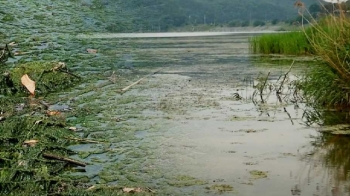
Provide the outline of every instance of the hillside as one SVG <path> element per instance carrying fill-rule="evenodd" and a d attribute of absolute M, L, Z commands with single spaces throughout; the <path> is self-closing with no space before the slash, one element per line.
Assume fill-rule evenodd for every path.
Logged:
<path fill-rule="evenodd" d="M 295 0 L 262 0 L 258 1 L 250 0 L 218 0 L 214 1 L 210 0 L 169 0 L 165 1 L 159 0 L 146 0 L 142 1 L 136 0 L 129 0 L 127 4 L 124 5 L 126 9 L 136 11 L 137 15 L 134 15 L 134 24 L 144 31 L 166 30 L 170 27 L 177 27 L 185 25 L 212 24 L 210 25 L 226 24 L 232 21 L 248 22 L 251 24 L 254 20 L 269 21 L 276 19 L 281 20 L 286 20 L 298 17 L 297 10 L 294 6 Z M 307 7 L 317 1 L 313 0 L 304 1 Z"/>
<path fill-rule="evenodd" d="M 1 4 L 5 6 L 0 6 L 0 38 L 2 33 L 8 36 L 12 36 L 17 33 L 26 34 L 39 33 L 70 33 L 93 32 L 120 32 L 151 31 L 165 31 L 171 27 L 178 27 L 186 25 L 197 25 L 201 24 L 220 25 L 226 24 L 232 21 L 237 21 L 249 23 L 256 20 L 266 21 L 270 21 L 274 19 L 283 20 L 289 19 L 297 17 L 297 11 L 293 5 L 295 0 L 262 0 L 258 1 L 250 0 L 169 0 L 104 0 L 75 0 L 59 1 L 39 0 L 35 1 L 25 0 L 20 1 L 4 0 L 0 0 Z M 305 1 L 307 7 L 316 0 Z"/>

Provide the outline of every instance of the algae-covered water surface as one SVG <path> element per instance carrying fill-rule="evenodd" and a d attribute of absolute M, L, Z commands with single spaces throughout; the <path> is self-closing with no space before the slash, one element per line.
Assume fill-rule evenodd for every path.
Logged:
<path fill-rule="evenodd" d="M 238 195 L 242 196 L 263 195 L 275 196 L 288 195 L 346 195 L 348 191 L 347 178 L 350 164 L 345 158 L 347 154 L 348 138 L 320 133 L 319 126 L 306 126 L 311 114 L 305 115 L 306 105 L 286 95 L 291 91 L 288 86 L 283 85 L 282 99 L 278 99 L 271 89 L 278 89 L 283 75 L 288 72 L 291 59 L 271 62 L 260 62 L 249 53 L 248 42 L 249 35 L 239 34 L 195 37 L 156 37 L 80 36 L 64 39 L 67 50 L 55 53 L 84 78 L 81 84 L 64 92 L 50 94 L 46 99 L 57 104 L 50 106 L 58 110 L 70 110 L 66 114 L 68 125 L 75 128 L 78 134 L 91 143 L 70 146 L 69 149 L 76 152 L 71 158 L 89 163 L 84 172 L 68 171 L 64 174 L 84 179 L 96 187 L 105 185 L 135 188 L 139 187 L 143 190 L 142 194 L 157 195 Z M 303 66 L 307 66 L 308 62 L 301 58 L 295 58 L 296 71 L 293 70 L 286 80 L 291 81 L 302 75 Z M 262 80 L 267 90 L 259 96 L 256 90 Z M 56 56 L 48 52 L 38 54 L 52 58 Z M 121 90 L 136 81 L 140 81 L 126 91 Z M 259 78 L 269 76 L 265 81 Z"/>

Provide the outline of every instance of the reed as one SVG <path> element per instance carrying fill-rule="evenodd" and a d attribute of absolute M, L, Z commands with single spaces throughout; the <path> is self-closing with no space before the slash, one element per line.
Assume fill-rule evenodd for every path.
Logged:
<path fill-rule="evenodd" d="M 311 67 L 311 70 L 306 75 L 302 87 L 307 98 L 311 99 L 311 103 L 317 104 L 342 110 L 345 108 L 349 108 L 350 104 L 350 52 L 350 20 L 345 11 L 343 11 L 342 7 L 339 3 L 338 8 L 339 12 L 335 13 L 330 13 L 319 21 L 314 20 L 310 22 L 311 28 L 305 29 L 304 34 L 307 38 L 316 56 L 317 56 L 322 60 L 322 64 L 317 66 Z"/>
<path fill-rule="evenodd" d="M 293 32 L 284 32 L 272 34 L 268 34 L 257 37 L 250 38 L 250 48 L 253 53 L 270 54 L 275 54 L 298 55 L 307 55 L 313 53 L 311 46 L 307 38 L 304 33 L 305 32 L 299 31 Z"/>
<path fill-rule="evenodd" d="M 250 44 L 252 52 L 256 53 L 269 54 L 304 55 L 312 54 L 322 59 L 319 64 L 311 66 L 306 73 L 304 78 L 299 85 L 303 91 L 308 103 L 314 106 L 319 106 L 342 110 L 346 108 L 350 110 L 350 19 L 342 4 L 337 4 L 337 12 L 324 14 L 322 18 L 317 20 L 311 17 L 311 14 L 304 8 L 304 4 L 299 1 L 297 5 L 299 12 L 303 19 L 301 27 L 301 31 L 265 35 L 258 37 L 250 38 Z M 307 28 L 302 24 L 308 24 Z"/>

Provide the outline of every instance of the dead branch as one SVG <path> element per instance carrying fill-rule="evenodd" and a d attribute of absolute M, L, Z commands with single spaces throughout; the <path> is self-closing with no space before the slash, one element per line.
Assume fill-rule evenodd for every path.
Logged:
<path fill-rule="evenodd" d="M 293 120 L 290 114 L 286 109 L 284 106 L 284 112 L 286 112 L 292 124 L 293 126 L 294 124 Z"/>
<path fill-rule="evenodd" d="M 68 71 L 69 70 L 64 70 L 60 68 L 58 68 L 58 71 L 68 74 L 79 79 L 81 79 L 81 77 Z"/>
<path fill-rule="evenodd" d="M 87 164 L 79 161 L 64 157 L 61 157 L 56 155 L 45 153 L 43 153 L 43 157 L 49 159 L 53 159 L 67 162 L 72 164 L 76 164 L 75 165 L 84 167 L 88 165 Z"/>
<path fill-rule="evenodd" d="M 287 76 L 291 70 L 294 64 L 295 60 L 293 60 L 292 64 L 291 64 L 289 69 L 284 75 L 284 77 L 280 85 L 280 86 L 276 92 L 278 94 L 282 93 L 281 92 L 282 87 L 285 81 Z"/>
<path fill-rule="evenodd" d="M 264 90 L 268 79 L 270 74 L 270 73 L 269 71 L 266 77 L 263 85 L 260 89 L 260 97 L 263 104 L 264 102 L 264 100 L 262 96 L 263 92 L 263 90 Z"/>
<path fill-rule="evenodd" d="M 133 86 L 138 84 L 143 80 L 149 77 L 150 76 L 151 76 L 159 72 L 159 71 L 163 68 L 159 69 L 156 71 L 150 74 L 149 74 L 133 83 L 130 85 L 122 89 L 120 92 L 122 94 L 124 93 Z"/>

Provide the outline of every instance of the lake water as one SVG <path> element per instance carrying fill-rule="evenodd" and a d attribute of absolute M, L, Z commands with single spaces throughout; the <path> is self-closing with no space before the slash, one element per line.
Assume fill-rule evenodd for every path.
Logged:
<path fill-rule="evenodd" d="M 87 77 L 92 73 L 101 75 L 99 80 L 90 80 L 73 91 L 62 96 L 62 102 L 75 110 L 86 111 L 86 116 L 71 117 L 67 123 L 82 130 L 82 134 L 89 139 L 104 140 L 104 144 L 89 144 L 70 147 L 81 154 L 72 157 L 91 163 L 84 174 L 77 173 L 73 175 L 87 175 L 93 183 L 97 183 L 130 187 L 148 187 L 160 195 L 235 195 L 246 196 L 261 195 L 276 196 L 303 195 L 307 196 L 348 195 L 347 179 L 349 168 L 349 160 L 340 157 L 347 157 L 347 138 L 320 134 L 318 126 L 306 127 L 305 105 L 294 100 L 290 90 L 286 85 L 283 89 L 283 100 L 279 102 L 273 89 L 280 86 L 281 80 L 277 81 L 280 76 L 287 72 L 292 59 L 284 57 L 274 57 L 274 61 L 259 61 L 258 56 L 249 53 L 248 40 L 255 33 L 179 33 L 157 34 L 118 34 L 78 36 L 76 42 L 82 42 L 85 48 L 93 48 L 98 50 L 94 57 L 74 68 L 85 72 Z M 267 87 L 262 95 L 263 100 L 255 94 L 254 86 L 259 84 L 258 76 L 267 76 L 270 71 L 269 79 L 266 83 Z M 298 76 L 308 63 L 301 58 L 295 58 L 296 62 L 290 80 Z M 152 72 L 156 72 L 122 94 L 117 92 Z M 95 86 L 92 91 L 87 91 L 87 86 Z"/>

